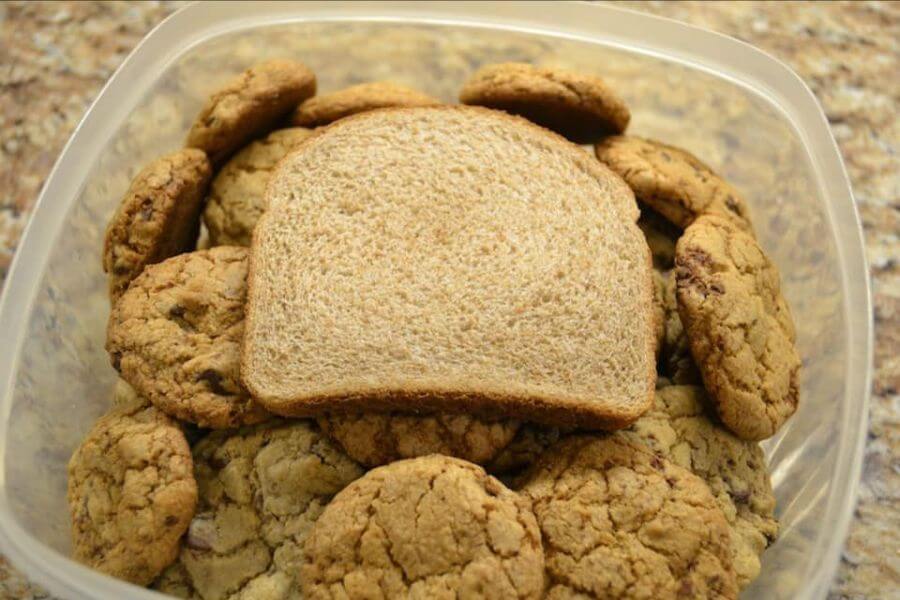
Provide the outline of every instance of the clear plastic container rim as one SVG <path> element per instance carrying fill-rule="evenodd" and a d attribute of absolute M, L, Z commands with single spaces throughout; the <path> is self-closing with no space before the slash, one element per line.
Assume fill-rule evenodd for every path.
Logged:
<path fill-rule="evenodd" d="M 0 356 L 0 439 L 6 438 L 15 375 L 27 323 L 51 247 L 74 200 L 80 195 L 87 174 L 118 126 L 137 105 L 144 90 L 188 49 L 218 35 L 269 25 L 297 22 L 354 21 L 446 25 L 496 29 L 594 43 L 671 61 L 726 79 L 769 103 L 786 118 L 804 145 L 827 209 L 841 266 L 848 345 L 846 395 L 854 401 L 844 404 L 842 418 L 844 423 L 824 521 L 838 539 L 844 541 L 855 506 L 865 441 L 872 373 L 873 331 L 871 295 L 860 221 L 844 166 L 824 114 L 814 95 L 797 74 L 777 59 L 737 39 L 669 19 L 607 5 L 578 2 L 206 2 L 187 5 L 163 21 L 140 42 L 106 84 L 73 133 L 47 179 L 12 263 L 0 301 L 0 340 L 5 351 Z M 62 598 L 116 597 L 161 598 L 157 592 L 140 589 L 91 570 L 34 540 L 12 517 L 5 478 L 5 446 L 0 448 L 0 549 L 31 578 Z M 827 594 L 840 556 L 842 542 L 823 549 L 804 579 L 810 583 L 799 598 L 821 598 Z"/>

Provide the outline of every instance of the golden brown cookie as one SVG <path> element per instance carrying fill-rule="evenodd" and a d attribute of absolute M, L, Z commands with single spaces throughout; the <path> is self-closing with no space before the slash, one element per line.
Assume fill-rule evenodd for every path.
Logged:
<path fill-rule="evenodd" d="M 706 214 L 716 214 L 730 219 L 748 231 L 752 231 L 747 206 L 738 191 L 697 158 L 685 150 L 656 141 L 632 136 L 612 136 L 595 145 L 596 157 L 621 176 L 635 193 L 635 197 L 681 228 L 688 227 L 698 216 Z"/>
<path fill-rule="evenodd" d="M 628 430 L 659 455 L 676 464 L 689 470 L 706 481 L 731 527 L 732 555 L 739 588 L 746 587 L 760 572 L 760 555 L 777 536 L 778 524 L 774 516 L 775 499 L 767 471 L 764 453 L 757 442 L 741 440 L 709 418 L 704 410 L 708 400 L 701 387 L 676 385 L 657 390 L 654 407 Z"/>
<path fill-rule="evenodd" d="M 268 414 L 252 400 L 239 381 L 240 345 L 243 331 L 248 253 L 246 248 L 221 246 L 212 249 L 183 254 L 149 267 L 133 283 L 114 307 L 109 321 L 106 346 L 114 366 L 125 380 L 159 409 L 173 416 L 205 427 L 224 428 L 259 422 Z"/>
<path fill-rule="evenodd" d="M 297 577 L 303 558 L 304 541 L 312 526 L 334 494 L 362 474 L 362 470 L 308 422 L 275 420 L 263 424 L 232 431 L 216 431 L 194 447 L 195 472 L 200 491 L 197 513 L 190 525 L 177 561 L 154 584 L 155 589 L 184 598 L 223 599 L 300 599 Z"/>
<path fill-rule="evenodd" d="M 72 456 L 68 466 L 68 502 L 72 520 L 73 554 L 78 561 L 109 575 L 145 586 L 176 558 L 180 540 L 193 516 L 197 500 L 197 485 L 193 476 L 191 453 L 184 436 L 176 423 L 155 408 L 132 403 L 115 409 L 100 419 Z"/>
<path fill-rule="evenodd" d="M 543 68 L 523 63 L 502 63 L 484 66 L 469 78 L 460 93 L 460 101 L 465 104 L 486 106 L 522 116 L 562 135 L 577 143 L 592 143 L 606 135 L 623 133 L 630 119 L 630 113 L 623 100 L 598 77 L 571 72 L 559 69 Z"/>
<path fill-rule="evenodd" d="M 458 457 L 479 464 L 487 463 L 511 441 L 519 426 L 518 420 L 485 420 L 465 414 L 440 414 L 418 415 L 398 413 L 354 413 L 321 414 L 317 419 L 319 426 L 355 460 L 368 467 L 383 465 L 401 459 L 436 454 Z"/>
<path fill-rule="evenodd" d="M 103 269 L 109 276 L 109 293 L 113 304 L 145 266 L 193 249 L 197 239 L 200 213 L 212 172 L 211 166 L 202 150 L 184 149 L 162 157 L 148 165 L 135 177 L 106 229 L 103 254 Z"/>
<path fill-rule="evenodd" d="M 664 335 L 658 363 L 658 371 L 672 383 L 686 385 L 699 384 L 703 381 L 691 355 L 689 343 L 678 312 L 676 292 L 676 279 L 673 271 L 664 274 L 663 304 L 664 310 Z"/>
<path fill-rule="evenodd" d="M 381 108 L 430 106 L 441 105 L 439 100 L 409 87 L 389 82 L 370 82 L 353 86 L 328 94 L 307 99 L 294 111 L 291 122 L 296 126 L 313 127 L 321 126 L 351 115 Z"/>
<path fill-rule="evenodd" d="M 726 426 L 743 439 L 758 440 L 771 437 L 795 411 L 798 403 L 800 358 L 794 345 L 795 331 L 790 311 L 781 293 L 778 271 L 751 235 L 735 226 L 730 220 L 711 214 L 696 220 L 684 233 L 676 247 L 676 276 L 678 311 L 684 326 L 693 356 L 719 415 Z"/>
<path fill-rule="evenodd" d="M 303 64 L 295 61 L 280 59 L 273 59 L 252 66 L 231 80 L 209 98 L 196 118 L 187 137 L 186 146 L 204 150 L 215 165 L 221 164 L 235 151 L 256 137 L 265 133 L 301 102 L 315 94 L 316 88 L 315 75 Z"/>
<path fill-rule="evenodd" d="M 253 142 L 241 150 L 225 164 L 213 180 L 203 218 L 209 233 L 210 246 L 226 245 L 249 246 L 253 229 L 265 209 L 264 192 L 272 171 L 280 160 L 312 134 L 311 130 L 300 128 L 288 128 L 274 131 L 263 139 Z"/>
<path fill-rule="evenodd" d="M 325 509 L 306 541 L 305 560 L 300 572 L 303 596 L 311 600 L 338 598 L 540 598 L 544 580 L 540 534 L 528 501 L 509 490 L 479 467 L 455 458 L 434 455 L 396 462 L 371 471 L 339 493 Z"/>
<path fill-rule="evenodd" d="M 546 598 L 660 598 L 737 598 L 737 588 L 732 564 L 729 528 L 721 510 L 704 481 L 619 434 L 606 437 L 581 436 L 566 438 L 545 453 L 523 483 L 522 493 L 531 498 L 543 538 L 549 586 Z"/>

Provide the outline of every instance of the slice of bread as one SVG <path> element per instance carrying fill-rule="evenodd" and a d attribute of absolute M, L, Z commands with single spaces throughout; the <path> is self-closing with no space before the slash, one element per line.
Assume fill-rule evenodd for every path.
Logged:
<path fill-rule="evenodd" d="M 268 209 L 254 231 L 241 376 L 254 397 L 272 412 L 288 416 L 306 416 L 329 410 L 449 410 L 592 428 L 619 428 L 633 421 L 651 405 L 655 377 L 651 266 L 650 252 L 636 223 L 639 210 L 626 184 L 581 148 L 523 119 L 475 106 L 386 109 L 343 119 L 313 135 L 279 164 L 267 187 Z"/>

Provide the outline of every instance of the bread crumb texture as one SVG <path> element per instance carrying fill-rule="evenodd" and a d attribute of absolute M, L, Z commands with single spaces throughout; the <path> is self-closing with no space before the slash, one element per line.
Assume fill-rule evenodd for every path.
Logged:
<path fill-rule="evenodd" d="M 325 510 L 307 539 L 304 564 L 300 572 L 304 596 L 312 600 L 335 598 L 523 598 L 540 598 L 544 587 L 543 558 L 540 534 L 529 502 L 471 463 L 443 456 L 436 455 L 396 462 L 373 470 L 338 494 Z"/>
<path fill-rule="evenodd" d="M 655 375 L 651 268 L 649 250 L 636 223 L 638 212 L 633 197 L 623 182 L 581 149 L 521 119 L 476 107 L 437 107 L 370 112 L 339 121 L 311 139 L 279 165 L 268 187 L 269 207 L 255 230 L 242 375 L 250 391 L 272 411 L 287 415 L 310 415 L 340 404 L 357 409 L 443 410 L 549 421 L 577 421 L 586 426 L 625 426 L 650 406 Z"/>

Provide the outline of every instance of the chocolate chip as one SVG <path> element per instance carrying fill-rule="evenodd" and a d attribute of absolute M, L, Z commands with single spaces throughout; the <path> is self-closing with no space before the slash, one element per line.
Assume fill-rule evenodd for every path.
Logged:
<path fill-rule="evenodd" d="M 112 365 L 116 371 L 121 371 L 121 363 L 122 357 L 121 353 L 117 352 L 111 352 L 110 355 Z"/>
<path fill-rule="evenodd" d="M 749 490 L 743 490 L 739 491 L 733 491 L 729 493 L 734 502 L 740 504 L 745 504 L 749 501 L 751 494 Z"/>
<path fill-rule="evenodd" d="M 222 386 L 223 379 L 222 375 L 213 369 L 207 369 L 200 373 L 197 378 L 197 381 L 201 381 L 206 382 L 213 393 L 221 395 L 230 395 L 230 392 Z"/>

